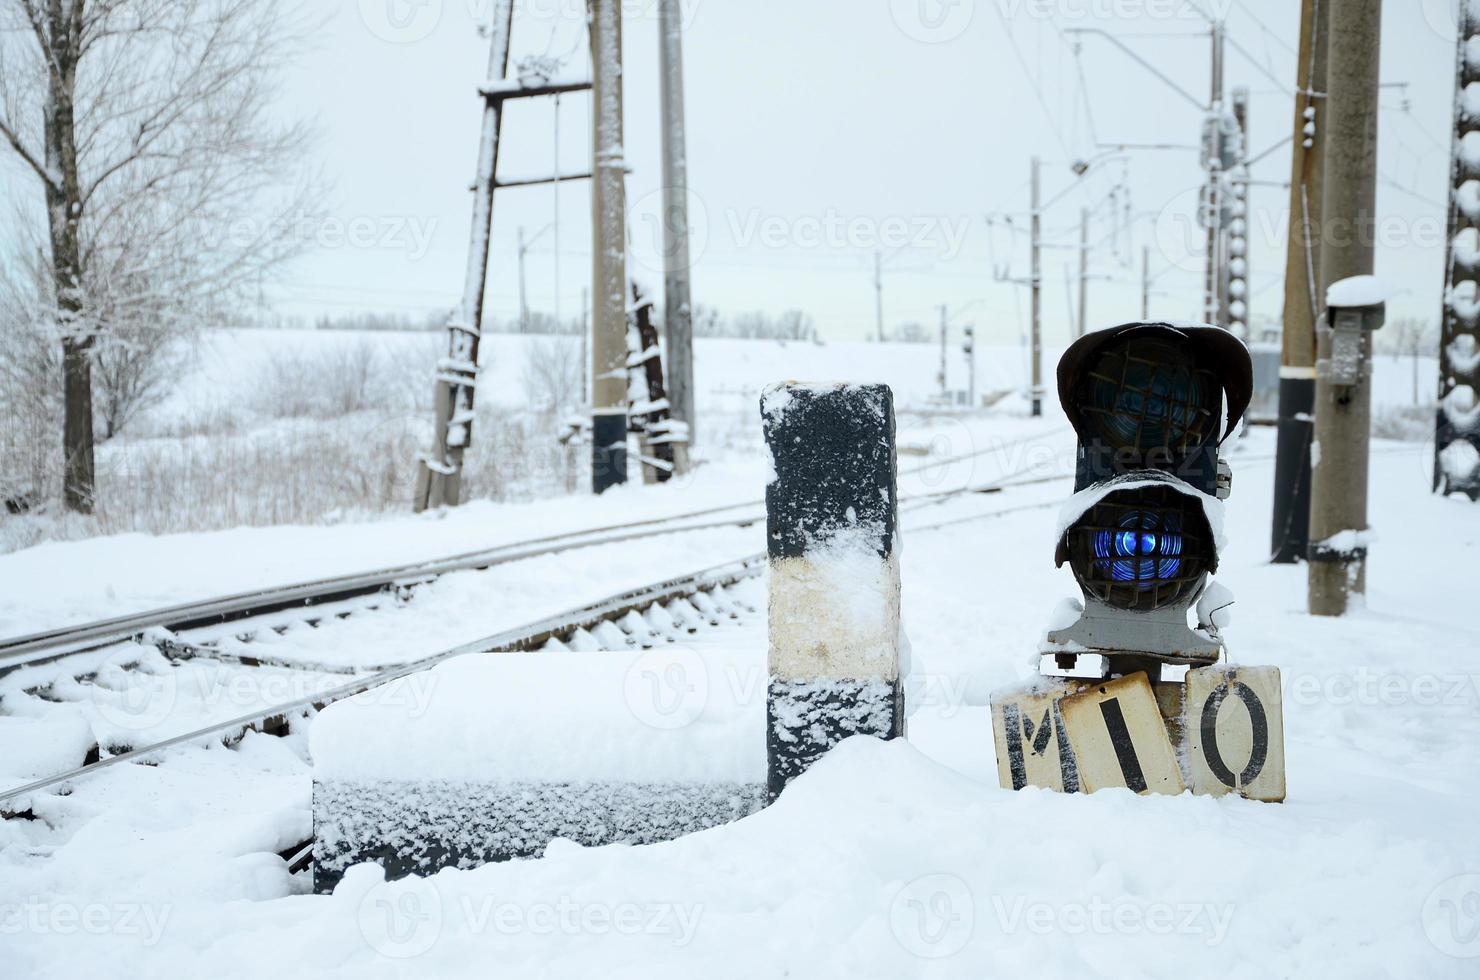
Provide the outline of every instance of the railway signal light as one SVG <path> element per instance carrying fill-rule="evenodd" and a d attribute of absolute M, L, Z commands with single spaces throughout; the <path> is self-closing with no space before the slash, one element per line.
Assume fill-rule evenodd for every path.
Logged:
<path fill-rule="evenodd" d="M 1283 733 L 1277 668 L 1218 664 L 1223 645 L 1213 615 L 1224 602 L 1208 581 L 1217 567 L 1222 505 L 1232 478 L 1218 451 L 1245 412 L 1252 390 L 1252 359 L 1239 337 L 1217 327 L 1137 322 L 1085 335 L 1068 348 L 1057 368 L 1060 401 L 1078 437 L 1075 495 L 1062 515 L 1056 563 L 1069 565 L 1084 596 L 1071 621 L 1048 630 L 1039 672 L 1078 679 L 1043 683 L 993 693 L 992 714 L 1000 783 L 1015 790 L 1030 784 L 1069 793 L 1119 787 L 1138 793 L 1236 794 L 1275 802 L 1285 797 Z M 1187 616 L 1195 603 L 1203 621 L 1191 629 Z M 1243 708 L 1224 709 L 1231 698 Z"/>
<path fill-rule="evenodd" d="M 1188 628 L 1187 615 L 1216 569 L 1221 500 L 1228 495 L 1232 475 L 1218 453 L 1220 445 L 1235 430 L 1252 392 L 1252 362 L 1242 341 L 1217 327 L 1138 322 L 1087 334 L 1070 346 L 1059 362 L 1057 376 L 1061 404 L 1078 437 L 1075 492 L 1057 543 L 1056 564 L 1068 564 L 1085 598 L 1082 612 L 1074 624 L 1049 632 L 1046 648 L 1059 670 L 1076 669 L 1078 652 L 1128 656 L 1185 664 L 1214 662 L 1222 645 L 1214 630 Z M 1108 659 L 1101 659 L 1101 675 L 1109 670 Z"/>

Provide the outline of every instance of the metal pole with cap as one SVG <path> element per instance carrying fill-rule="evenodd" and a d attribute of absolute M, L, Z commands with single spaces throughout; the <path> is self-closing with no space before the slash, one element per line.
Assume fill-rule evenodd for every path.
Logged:
<path fill-rule="evenodd" d="M 1323 184 L 1324 99 L 1317 98 L 1316 87 L 1325 88 L 1325 20 L 1316 16 L 1316 9 L 1326 0 L 1303 0 L 1295 110 L 1289 221 L 1287 238 L 1277 438 L 1271 534 L 1271 562 L 1289 564 L 1305 558 L 1309 537 L 1312 425 L 1315 383 L 1315 321 L 1319 315 L 1320 238 L 1321 206 Z"/>
<path fill-rule="evenodd" d="M 1347 611 L 1350 593 L 1365 593 L 1365 577 L 1371 386 L 1372 330 L 1382 325 L 1384 296 L 1373 277 L 1374 259 L 1381 0 L 1323 0 L 1329 7 L 1329 33 L 1324 204 L 1326 229 L 1322 251 L 1322 279 L 1328 283 L 1326 316 L 1318 325 L 1307 607 L 1312 615 L 1340 616 Z"/>
<path fill-rule="evenodd" d="M 621 0 L 589 0 L 593 74 L 593 259 L 591 369 L 592 373 L 593 491 L 599 493 L 627 479 L 627 348 L 625 218 L 622 97 Z"/>

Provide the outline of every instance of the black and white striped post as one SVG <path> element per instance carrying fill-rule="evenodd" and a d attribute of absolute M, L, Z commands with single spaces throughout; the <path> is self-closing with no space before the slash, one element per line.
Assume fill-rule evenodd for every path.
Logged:
<path fill-rule="evenodd" d="M 793 382 L 767 387 L 761 402 L 764 430 L 774 472 L 766 493 L 768 548 L 770 561 L 767 735 L 768 794 L 771 799 L 821 755 L 850 735 L 865 734 L 887 739 L 904 734 L 904 704 L 900 676 L 900 576 L 898 559 L 895 432 L 892 392 L 886 385 L 812 385 Z"/>

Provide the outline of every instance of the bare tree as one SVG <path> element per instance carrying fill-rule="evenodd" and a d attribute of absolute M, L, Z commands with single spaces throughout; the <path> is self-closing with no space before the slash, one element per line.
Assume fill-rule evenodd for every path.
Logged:
<path fill-rule="evenodd" d="M 718 337 L 723 335 L 724 331 L 719 311 L 713 307 L 700 303 L 694 303 L 692 316 L 694 337 Z"/>
<path fill-rule="evenodd" d="M 162 402 L 169 394 L 187 364 L 190 352 L 176 332 L 143 324 L 131 317 L 111 324 L 108 332 L 94 350 L 92 379 L 95 397 L 95 418 L 102 428 L 102 440 L 108 440 L 117 435 L 142 412 Z"/>
<path fill-rule="evenodd" d="M 892 339 L 897 342 L 910 343 L 928 343 L 933 340 L 924 326 L 918 322 L 912 321 L 900 325 L 895 331 Z"/>
<path fill-rule="evenodd" d="M 578 343 L 567 337 L 550 335 L 533 338 L 526 346 L 523 370 L 523 386 L 528 404 L 539 411 L 554 414 L 575 408 L 581 397 L 582 369 Z"/>
<path fill-rule="evenodd" d="M 816 339 L 816 329 L 811 315 L 799 310 L 786 310 L 778 317 L 775 324 L 775 336 L 780 339 L 804 341 Z"/>
<path fill-rule="evenodd" d="M 21 298 L 30 290 L 18 277 L 32 271 L 13 267 L 0 269 L 0 375 L 0 496 L 9 507 L 35 504 L 38 492 L 50 482 L 56 457 L 43 454 L 41 447 L 55 442 L 56 419 L 60 414 L 60 352 L 49 325 L 40 322 L 34 304 Z"/>
<path fill-rule="evenodd" d="M 133 353 L 115 358 L 116 368 L 147 369 L 142 333 L 187 331 L 257 286 L 265 273 L 302 248 L 291 216 L 306 213 L 311 185 L 299 169 L 311 132 L 302 124 L 277 122 L 271 112 L 278 71 L 297 53 L 303 25 L 280 0 L 0 0 L 0 136 L 40 184 L 45 231 L 15 244 L 28 255 L 40 243 L 49 286 L 34 298 L 61 349 L 63 496 L 66 507 L 88 513 L 94 496 L 94 361 L 101 346 L 120 343 Z"/>
<path fill-rule="evenodd" d="M 1387 338 L 1383 338 L 1390 348 L 1395 361 L 1405 355 L 1411 357 L 1412 369 L 1412 404 L 1417 405 L 1421 404 L 1420 389 L 1420 358 L 1425 355 L 1435 355 L 1437 346 L 1437 326 L 1430 320 L 1417 317 L 1403 317 L 1396 320 Z"/>

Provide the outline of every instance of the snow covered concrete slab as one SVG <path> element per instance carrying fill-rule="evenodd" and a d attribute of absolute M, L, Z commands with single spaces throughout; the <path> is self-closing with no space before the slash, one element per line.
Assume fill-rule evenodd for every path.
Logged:
<path fill-rule="evenodd" d="M 557 836 L 585 844 L 650 843 L 735 820 L 759 809 L 765 801 L 765 664 L 762 650 L 660 648 L 630 653 L 519 653 L 465 656 L 328 707 L 319 717 L 310 738 L 314 767 L 315 887 L 329 891 L 349 865 L 377 860 L 392 877 L 541 854 Z"/>
<path fill-rule="evenodd" d="M 432 779 L 387 781 L 315 781 L 313 793 L 315 835 L 314 886 L 318 892 L 331 892 L 351 866 L 367 862 L 379 864 L 388 878 L 432 874 L 446 867 L 465 868 L 516 858 L 538 858 L 556 838 L 591 847 L 615 843 L 652 844 L 738 820 L 764 807 L 764 783 L 715 781 L 705 783 L 590 781 L 457 781 Z"/>

